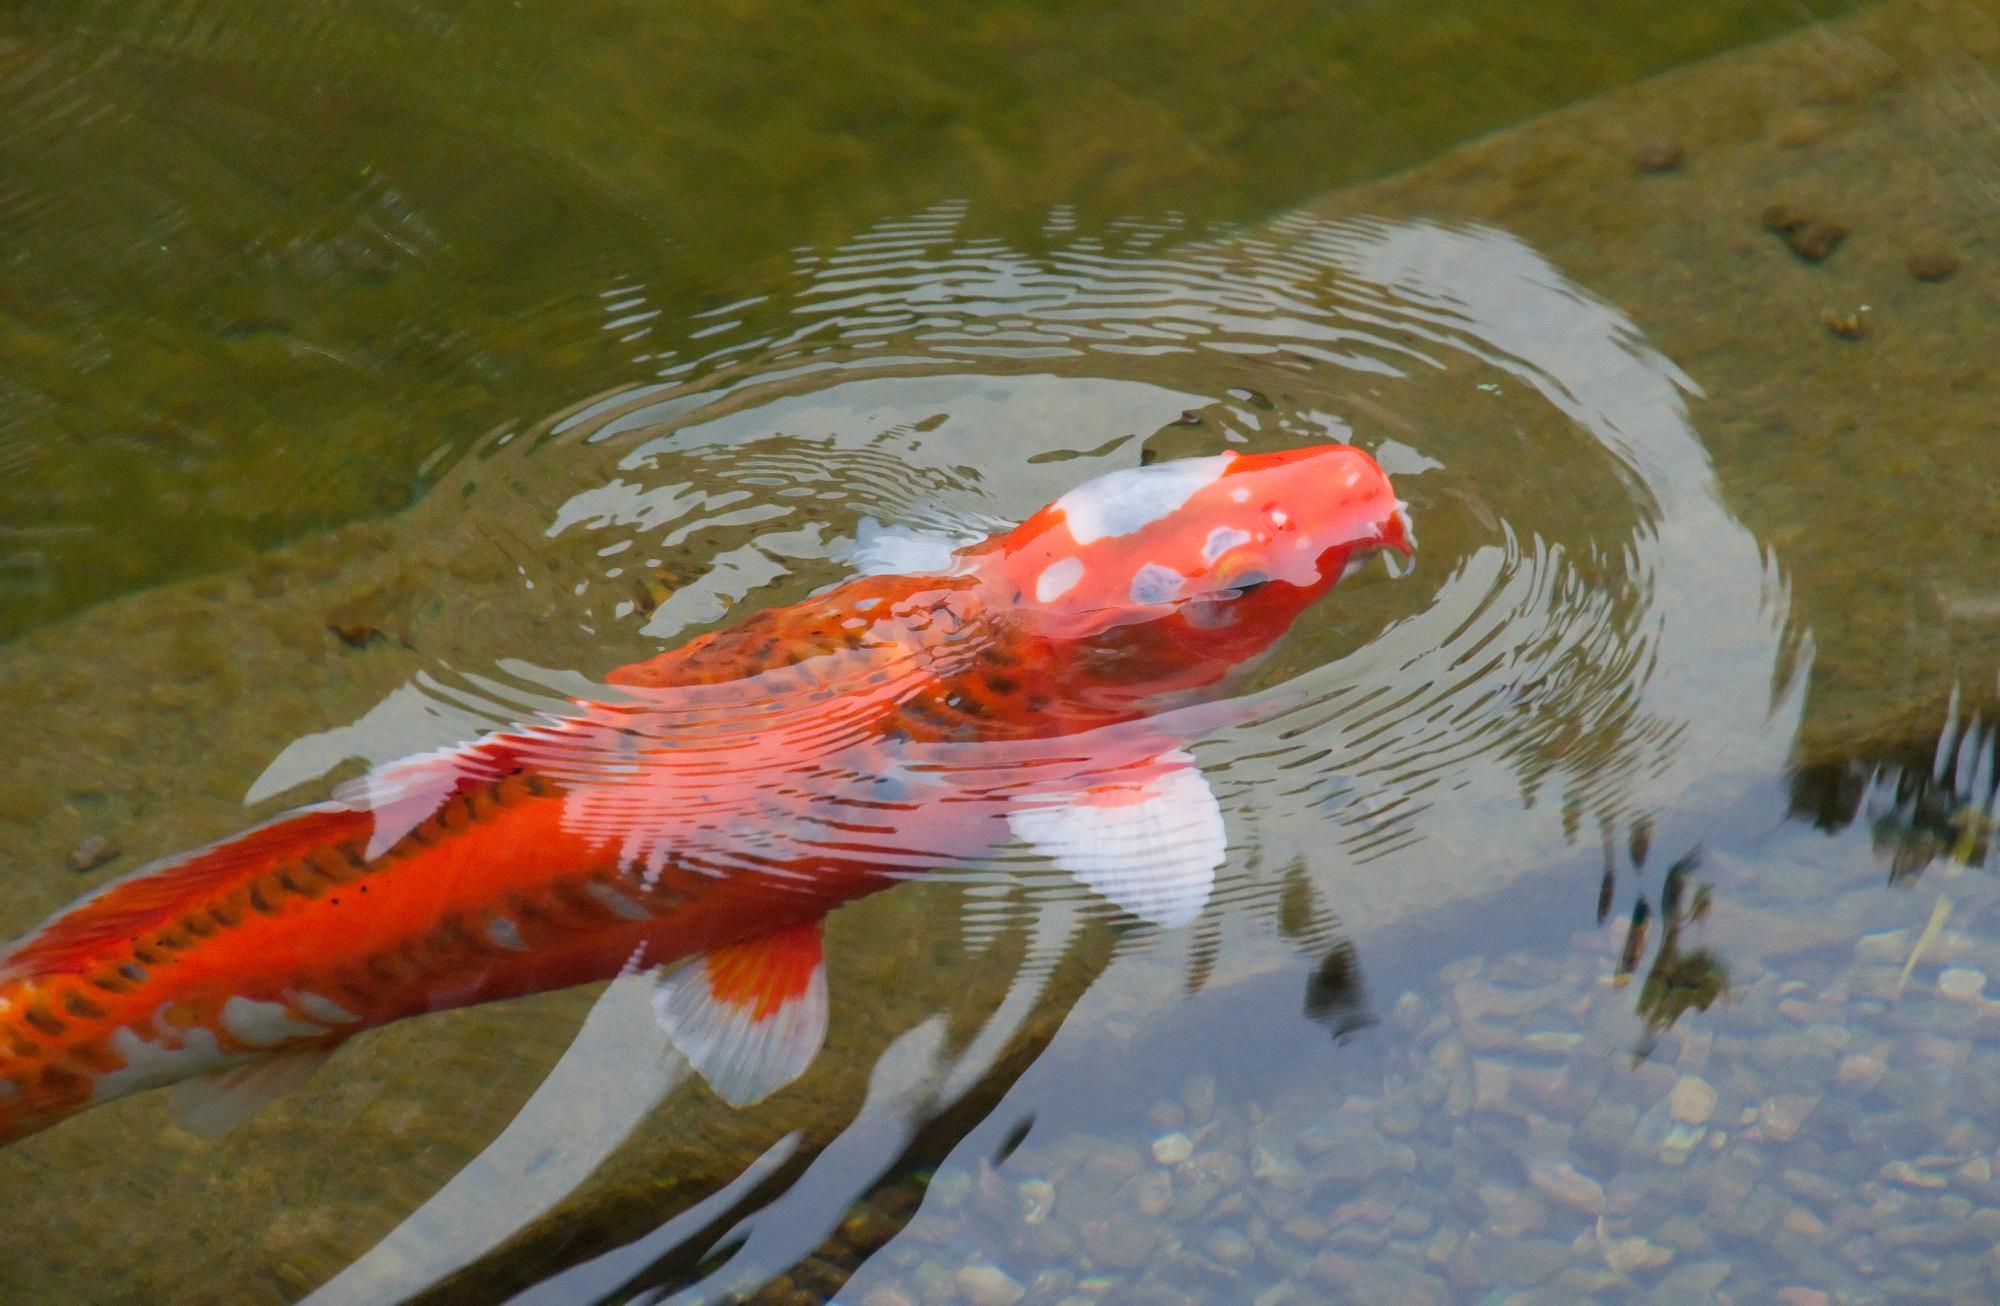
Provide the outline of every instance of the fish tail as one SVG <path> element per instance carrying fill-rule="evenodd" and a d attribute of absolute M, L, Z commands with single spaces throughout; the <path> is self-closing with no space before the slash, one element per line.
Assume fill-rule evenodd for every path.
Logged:
<path fill-rule="evenodd" d="M 0 954 L 0 1146 L 37 1131 L 78 1110 L 147 1082 L 119 1050 L 119 1033 L 158 1005 L 156 972 L 171 967 L 173 956 L 211 934 L 263 889 L 263 879 L 282 875 L 302 859 L 366 837 L 369 815 L 343 804 L 326 804 L 293 812 L 241 835 L 149 865 L 60 912 Z M 185 1073 L 201 1073 L 195 1057 L 187 1059 Z"/>

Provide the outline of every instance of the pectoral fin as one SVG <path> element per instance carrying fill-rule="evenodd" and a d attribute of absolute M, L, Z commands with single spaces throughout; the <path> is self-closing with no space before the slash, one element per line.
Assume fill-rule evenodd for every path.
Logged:
<path fill-rule="evenodd" d="M 206 1137 L 218 1137 L 237 1126 L 275 1099 L 300 1086 L 331 1057 L 331 1049 L 311 1048 L 264 1057 L 255 1061 L 218 1070 L 204 1076 L 175 1084 L 169 1094 L 169 1106 L 185 1127 Z"/>
<path fill-rule="evenodd" d="M 1131 913 L 1165 928 L 1190 923 L 1204 909 L 1226 850 L 1226 832 L 1218 802 L 1189 754 L 1176 750 L 1157 759 L 1169 767 L 1142 780 L 1106 782 L 1078 792 L 1034 797 L 1011 810 L 1007 819 L 1014 835 L 1065 869 L 1080 882 Z"/>
<path fill-rule="evenodd" d="M 735 1107 L 754 1103 L 792 1082 L 806 1070 L 824 1041 L 828 1023 L 828 1002 L 823 957 L 822 926 L 817 920 L 714 950 L 661 977 L 653 995 L 655 1019 L 717 1095 Z"/>

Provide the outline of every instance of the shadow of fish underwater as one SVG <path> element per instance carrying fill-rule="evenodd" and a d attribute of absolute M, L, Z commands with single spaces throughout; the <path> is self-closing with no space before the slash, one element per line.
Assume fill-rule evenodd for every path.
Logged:
<path fill-rule="evenodd" d="M 821 921 L 833 907 L 919 874 L 1021 842 L 1126 911 L 1161 926 L 1185 925 L 1203 910 L 1226 844 L 1219 805 L 1182 745 L 1229 717 L 1214 697 L 1367 554 L 1411 548 L 1404 514 L 1385 475 L 1363 451 L 1330 445 L 1262 455 L 1226 454 L 1113 472 L 1074 489 L 1015 529 L 956 551 L 935 574 L 865 576 L 611 673 L 604 701 L 577 701 L 573 714 L 391 764 L 306 807 L 207 848 L 156 863 L 66 909 L 0 956 L 0 1142 L 15 1141 L 96 1103 L 167 1083 L 190 1125 L 219 1132 L 302 1080 L 352 1034 L 407 1017 L 659 968 L 653 1011 L 670 1038 L 723 1099 L 746 1105 L 793 1081 L 816 1055 L 828 1024 Z"/>

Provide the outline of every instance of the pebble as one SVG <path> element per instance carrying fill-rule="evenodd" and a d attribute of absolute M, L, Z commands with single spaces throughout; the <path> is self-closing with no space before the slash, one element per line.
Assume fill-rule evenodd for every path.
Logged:
<path fill-rule="evenodd" d="M 1959 258 L 1947 251 L 1934 248 L 1914 250 L 1906 259 L 1906 269 L 1913 278 L 1927 282 L 1937 282 L 1949 278 L 1961 266 Z"/>
<path fill-rule="evenodd" d="M 1636 155 L 1636 165 L 1642 173 L 1662 173 L 1676 170 L 1684 160 L 1684 149 L 1679 141 L 1669 138 L 1655 138 L 1642 143 Z"/>
<path fill-rule="evenodd" d="M 1985 973 L 1975 969 L 1958 967 L 1951 967 L 1941 972 L 1937 980 L 1937 990 L 1945 997 L 1955 1001 L 1971 1003 L 1979 1000 L 1986 981 Z"/>
<path fill-rule="evenodd" d="M 1211 1074 L 1203 1073 L 1191 1077 L 1183 1087 L 1181 1095 L 1182 1104 L 1187 1112 L 1189 1121 L 1198 1126 L 1206 1123 L 1213 1116 L 1218 1088 L 1217 1079 Z"/>
<path fill-rule="evenodd" d="M 1705 1124 L 1713 1114 L 1718 1098 L 1716 1090 L 1706 1081 L 1698 1076 L 1688 1075 L 1679 1079 L 1668 1095 L 1669 1109 L 1674 1120 L 1685 1124 L 1696 1125 Z"/>
<path fill-rule="evenodd" d="M 1542 1159 L 1529 1164 L 1528 1177 L 1533 1186 L 1562 1205 L 1581 1213 L 1595 1215 L 1603 1209 L 1604 1188 L 1594 1179 L 1578 1171 L 1567 1162 Z"/>
<path fill-rule="evenodd" d="M 953 1280 L 958 1293 L 974 1306 L 1013 1306 L 1026 1296 L 1026 1288 L 1003 1271 L 993 1265 L 973 1264 L 960 1269 Z"/>
<path fill-rule="evenodd" d="M 1132 1269 L 1144 1265 L 1153 1252 L 1157 1239 L 1154 1229 L 1148 1224 L 1124 1217 L 1085 1222 L 1078 1231 L 1085 1248 L 1092 1257 L 1106 1266 L 1116 1269 Z"/>
<path fill-rule="evenodd" d="M 1806 212 L 1790 205 L 1774 204 L 1766 209 L 1762 216 L 1762 224 L 1766 230 L 1783 237 L 1787 245 L 1798 258 L 1813 263 L 1819 263 L 1829 257 L 1848 235 L 1848 230 L 1841 224 Z"/>
<path fill-rule="evenodd" d="M 1990 1161 L 1983 1155 L 1967 1161 L 1956 1173 L 1959 1179 L 1969 1184 L 1982 1185 L 1989 1183 L 1993 1176 L 1993 1169 Z"/>
<path fill-rule="evenodd" d="M 68 855 L 67 864 L 74 873 L 83 874 L 94 870 L 117 857 L 121 850 L 101 835 L 88 835 L 79 841 Z"/>
<path fill-rule="evenodd" d="M 1194 1154 L 1194 1142 L 1184 1133 L 1176 1131 L 1156 1139 L 1150 1148 L 1154 1159 L 1162 1165 L 1173 1166 L 1185 1161 Z"/>
<path fill-rule="evenodd" d="M 1668 1131 L 1659 1149 L 1659 1159 L 1667 1165 L 1683 1165 L 1709 1131 L 1704 1127 L 1676 1123 Z"/>
<path fill-rule="evenodd" d="M 1669 1248 L 1654 1245 L 1643 1237 L 1634 1236 L 1614 1240 L 1604 1247 L 1605 1262 L 1611 1269 L 1620 1273 L 1630 1273 L 1636 1270 L 1656 1268 L 1664 1265 L 1673 1258 L 1674 1252 Z"/>
<path fill-rule="evenodd" d="M 1774 1295 L 1774 1299 L 1778 1306 L 1831 1306 L 1831 1296 L 1825 1291 L 1800 1285 L 1789 1285 L 1778 1290 Z"/>
<path fill-rule="evenodd" d="M 1928 1190 L 1944 1189 L 1949 1183 L 1945 1175 L 1921 1170 L 1907 1161 L 1898 1160 L 1885 1164 L 1878 1173 L 1882 1179 L 1910 1187 Z"/>
<path fill-rule="evenodd" d="M 1017 1190 L 1022 1222 L 1031 1227 L 1043 1223 L 1053 1211 L 1056 1198 L 1056 1191 L 1053 1185 L 1043 1179 L 1029 1179 L 1021 1182 Z"/>
<path fill-rule="evenodd" d="M 1204 1243 L 1206 1251 L 1219 1262 L 1225 1265 L 1238 1268 L 1248 1265 L 1255 1259 L 1255 1249 L 1245 1235 L 1233 1228 L 1226 1227 L 1215 1231 Z"/>
<path fill-rule="evenodd" d="M 916 1306 L 914 1300 L 901 1290 L 890 1286 L 883 1286 L 870 1291 L 862 1300 L 862 1306 Z"/>
<path fill-rule="evenodd" d="M 1783 1218 L 1782 1225 L 1784 1229 L 1796 1235 L 1816 1242 L 1824 1240 L 1830 1233 L 1829 1226 L 1812 1212 L 1803 1207 L 1793 1207 Z"/>
<path fill-rule="evenodd" d="M 1886 1060 L 1881 1056 L 1870 1053 L 1856 1053 L 1844 1058 L 1836 1070 L 1835 1079 L 1837 1085 L 1865 1092 L 1871 1090 L 1880 1084 L 1888 1069 Z"/>
<path fill-rule="evenodd" d="M 1165 1171 L 1150 1170 L 1133 1181 L 1133 1205 L 1140 1214 L 1149 1218 L 1156 1218 L 1162 1215 L 1172 1206 L 1174 1193 L 1171 1179 Z"/>
<path fill-rule="evenodd" d="M 1764 1137 L 1772 1141 L 1785 1142 L 1793 1138 L 1818 1105 L 1818 1098 L 1794 1094 L 1780 1094 L 1766 1100 L 1759 1109 L 1759 1127 Z"/>

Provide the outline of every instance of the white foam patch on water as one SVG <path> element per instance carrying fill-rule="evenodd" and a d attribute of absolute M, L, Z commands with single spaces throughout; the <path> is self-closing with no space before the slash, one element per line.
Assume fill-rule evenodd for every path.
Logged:
<path fill-rule="evenodd" d="M 1103 538 L 1126 535 L 1162 519 L 1184 505 L 1192 495 L 1213 482 L 1223 473 L 1231 459 L 1227 454 L 1115 471 L 1078 487 L 1056 499 L 1076 543 L 1086 545 Z"/>

